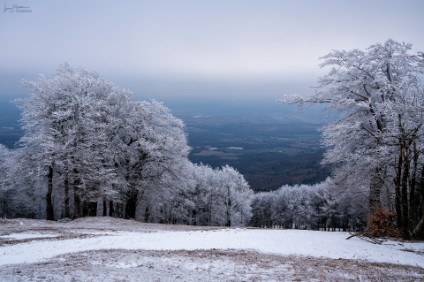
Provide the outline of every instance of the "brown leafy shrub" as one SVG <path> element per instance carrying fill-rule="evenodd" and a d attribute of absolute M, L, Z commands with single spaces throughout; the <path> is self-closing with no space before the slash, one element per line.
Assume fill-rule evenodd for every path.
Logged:
<path fill-rule="evenodd" d="M 371 237 L 397 237 L 400 235 L 399 230 L 396 225 L 396 213 L 393 211 L 387 210 L 381 207 L 375 209 L 372 213 L 369 214 L 368 219 L 368 223 L 367 228 L 365 231 L 365 235 Z"/>

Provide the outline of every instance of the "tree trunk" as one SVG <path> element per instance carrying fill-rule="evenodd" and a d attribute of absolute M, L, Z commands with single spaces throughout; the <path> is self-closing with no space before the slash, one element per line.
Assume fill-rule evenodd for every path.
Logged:
<path fill-rule="evenodd" d="M 230 187 L 227 187 L 227 191 L 226 208 L 226 226 L 229 227 L 231 226 L 231 198 Z"/>
<path fill-rule="evenodd" d="M 380 167 L 375 169 L 372 173 L 370 187 L 369 204 L 369 208 L 370 214 L 375 210 L 381 206 L 380 196 L 382 188 L 384 184 L 383 178 L 382 177 L 383 169 Z"/>
<path fill-rule="evenodd" d="M 410 189 L 409 194 L 409 223 L 412 228 L 417 222 L 419 220 L 417 214 L 418 216 L 418 204 L 415 195 L 417 173 L 418 167 L 418 163 L 419 153 L 417 149 L 416 142 L 414 139 L 413 144 L 413 152 L 412 161 L 413 161 L 411 174 L 409 184 Z"/>
<path fill-rule="evenodd" d="M 96 208 L 96 216 L 101 217 L 99 216 L 104 216 L 104 200 L 103 196 L 99 196 L 97 197 Z"/>
<path fill-rule="evenodd" d="M 69 186 L 69 181 L 68 168 L 67 164 L 65 168 L 64 183 L 64 205 L 64 216 L 65 218 L 69 218 L 70 216 L 70 205 Z"/>
<path fill-rule="evenodd" d="M 138 191 L 136 189 L 135 191 L 131 191 L 128 195 L 128 198 L 126 203 L 125 214 L 125 218 L 135 218 L 136 213 L 137 199 L 138 195 Z"/>
<path fill-rule="evenodd" d="M 399 153 L 399 157 L 396 166 L 396 175 L 394 180 L 395 188 L 395 202 L 396 212 L 397 226 L 401 231 L 403 224 L 402 212 L 401 203 L 401 197 L 402 199 L 401 192 L 402 169 L 403 157 L 402 150 L 400 147 Z"/>
<path fill-rule="evenodd" d="M 420 189 L 421 196 L 421 200 L 419 204 L 419 209 L 421 214 L 421 218 L 417 225 L 415 227 L 412 233 L 412 237 L 415 239 L 424 238 L 424 165 L 421 170 Z"/>
<path fill-rule="evenodd" d="M 402 223 L 401 232 L 403 239 L 410 239 L 409 220 L 409 214 L 408 191 L 409 169 L 409 152 L 408 148 L 402 148 L 403 160 L 403 169 L 401 189 L 401 203 L 402 219 Z"/>
<path fill-rule="evenodd" d="M 115 211 L 115 209 L 114 204 L 112 200 L 110 200 L 109 203 L 109 213 L 108 211 L 109 216 L 116 216 Z"/>
<path fill-rule="evenodd" d="M 106 198 L 104 198 L 103 203 L 103 216 L 108 216 L 108 211 L 107 204 L 108 200 L 107 202 Z"/>
<path fill-rule="evenodd" d="M 80 196 L 76 193 L 74 193 L 75 210 L 74 217 L 77 218 L 82 216 L 82 204 Z"/>
<path fill-rule="evenodd" d="M 149 206 L 146 206 L 144 213 L 144 222 L 149 222 L 150 213 Z"/>
<path fill-rule="evenodd" d="M 81 181 L 79 177 L 79 173 L 78 169 L 74 167 L 72 171 L 73 171 L 73 181 L 74 197 L 74 201 L 75 205 L 74 210 L 75 208 L 74 216 L 77 217 L 81 217 L 83 213 L 82 204 L 81 198 L 79 194 L 79 188 L 81 184 Z"/>
<path fill-rule="evenodd" d="M 49 220 L 54 220 L 54 210 L 52 201 L 53 183 L 53 164 L 48 167 L 47 181 L 47 185 L 46 202 L 46 219 Z"/>

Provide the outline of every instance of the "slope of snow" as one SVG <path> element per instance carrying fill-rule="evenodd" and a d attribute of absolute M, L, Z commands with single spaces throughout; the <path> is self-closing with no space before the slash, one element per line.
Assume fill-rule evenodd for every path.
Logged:
<path fill-rule="evenodd" d="M 188 231 L 160 231 L 147 233 L 143 232 L 108 232 L 103 234 L 97 233 L 96 237 L 87 237 L 62 240 L 51 239 L 47 240 L 36 240 L 13 245 L 7 244 L 0 246 L 0 265 L 40 262 L 58 255 L 83 251 L 109 249 L 146 250 L 208 250 L 213 249 L 254 250 L 258 252 L 282 255 L 294 255 L 340 259 L 350 259 L 418 266 L 424 268 L 424 243 L 402 243 L 394 241 L 387 241 L 381 245 L 372 243 L 356 237 L 346 240 L 349 234 L 342 232 L 326 232 L 291 230 L 232 229 L 224 229 L 220 230 Z M 0 240 L 5 237 L 0 236 Z"/>

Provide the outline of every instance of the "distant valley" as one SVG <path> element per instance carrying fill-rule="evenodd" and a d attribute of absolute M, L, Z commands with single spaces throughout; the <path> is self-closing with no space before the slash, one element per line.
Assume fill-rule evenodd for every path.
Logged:
<path fill-rule="evenodd" d="M 9 148 L 13 148 L 21 137 L 23 133 L 18 122 L 20 118 L 20 110 L 11 102 L 11 98 L 0 97 L 0 144 L 2 144 Z"/>
<path fill-rule="evenodd" d="M 218 167 L 228 164 L 240 171 L 255 191 L 268 191 L 277 189 L 285 184 L 312 184 L 324 180 L 329 174 L 329 170 L 319 165 L 324 151 L 320 144 L 320 134 L 317 130 L 325 120 L 324 115 L 320 110 L 314 109 L 300 113 L 290 107 L 272 102 L 268 105 L 247 104 L 238 105 L 232 104 L 219 108 L 220 104 L 195 104 L 188 106 L 170 104 L 173 114 L 185 121 L 189 144 L 193 148 L 189 157 L 192 162 L 207 164 L 213 167 Z M 20 111 L 11 103 L 3 100 L 0 104 L 0 143 L 12 149 L 23 134 L 18 123 Z"/>
<path fill-rule="evenodd" d="M 313 184 L 324 180 L 330 173 L 328 169 L 321 166 L 320 164 L 324 150 L 320 145 L 320 134 L 318 129 L 326 119 L 326 114 L 319 109 L 315 108 L 310 111 L 300 112 L 294 108 L 271 102 L 269 106 L 250 104 L 240 108 L 218 112 L 211 110 L 217 108 L 212 105 L 209 114 L 204 114 L 205 110 L 198 112 L 194 110 L 174 113 L 185 121 L 187 128 L 189 144 L 192 148 L 190 156 L 191 161 L 217 167 L 227 164 L 234 167 L 240 171 L 255 191 L 268 191 L 277 189 L 285 184 Z"/>

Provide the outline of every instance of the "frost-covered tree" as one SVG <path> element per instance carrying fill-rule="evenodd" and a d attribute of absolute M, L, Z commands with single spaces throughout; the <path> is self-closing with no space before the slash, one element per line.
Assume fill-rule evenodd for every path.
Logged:
<path fill-rule="evenodd" d="M 219 188 L 216 184 L 216 173 L 210 166 L 193 164 L 190 169 L 191 175 L 189 179 L 191 179 L 189 188 L 187 191 L 187 195 L 191 202 L 189 214 L 190 218 L 190 224 L 197 225 L 212 225 L 212 215 L 214 199 L 220 195 L 215 191 Z"/>
<path fill-rule="evenodd" d="M 137 205 L 143 201 L 151 201 L 153 195 L 159 195 L 167 189 L 171 189 L 173 183 L 178 181 L 183 170 L 183 163 L 187 158 L 189 150 L 187 143 L 183 122 L 172 115 L 169 110 L 161 103 L 154 101 L 148 102 L 133 102 L 127 110 L 125 122 L 121 123 L 115 146 L 117 149 L 113 152 L 114 156 L 114 162 L 126 184 L 125 199 L 125 217 L 134 217 L 137 209 Z M 144 208 L 152 210 L 152 206 L 147 206 Z"/>
<path fill-rule="evenodd" d="M 223 197 L 225 208 L 225 226 L 242 226 L 248 223 L 251 216 L 250 204 L 253 193 L 243 176 L 236 170 L 227 165 L 222 167 L 221 171 L 218 172 L 220 182 L 221 194 Z"/>
<path fill-rule="evenodd" d="M 27 174 L 28 168 L 33 165 L 28 154 L 22 149 L 10 150 L 0 144 L 0 217 L 28 217 L 33 218 L 37 217 L 37 211 L 34 203 L 38 199 L 31 188 L 36 179 L 31 174 Z"/>
<path fill-rule="evenodd" d="M 178 182 L 184 189 L 177 187 L 171 190 L 173 192 L 170 196 L 171 201 L 167 201 L 161 209 L 163 211 L 168 210 L 172 211 L 171 218 L 173 223 L 184 223 L 194 225 L 239 226 L 247 225 L 251 216 L 251 201 L 253 192 L 241 174 L 229 166 L 225 166 L 220 169 L 213 169 L 209 166 L 193 164 L 187 162 L 185 168 L 185 177 Z M 165 202 L 163 198 L 158 202 Z M 168 218 L 165 222 L 171 222 Z"/>
<path fill-rule="evenodd" d="M 95 73 L 74 70 L 67 65 L 62 65 L 53 76 L 47 78 L 42 76 L 36 81 L 25 81 L 24 86 L 28 87 L 32 92 L 30 97 L 20 102 L 22 110 L 22 123 L 25 134 L 21 141 L 22 145 L 28 148 L 33 154 L 37 165 L 33 167 L 39 177 L 45 177 L 47 187 L 45 196 L 46 204 L 46 219 L 51 219 L 63 217 L 80 216 L 89 213 L 89 205 L 105 187 L 109 187 L 108 194 L 115 194 L 112 188 L 116 178 L 116 173 L 110 165 L 111 148 L 111 137 L 108 133 L 120 122 L 114 111 L 122 100 L 128 99 L 129 93 L 102 79 Z"/>
<path fill-rule="evenodd" d="M 11 173 L 10 171 L 13 165 L 11 153 L 6 147 L 0 144 L 0 200 L 1 198 L 0 207 L 0 216 L 5 217 L 7 214 L 8 207 L 10 206 L 10 200 L 8 196 L 9 192 L 12 188 L 11 177 Z"/>
<path fill-rule="evenodd" d="M 56 74 L 48 78 L 42 77 L 36 81 L 23 83 L 32 90 L 32 96 L 21 102 L 23 111 L 22 120 L 26 134 L 22 139 L 23 145 L 32 149 L 40 166 L 34 168 L 47 178 L 46 201 L 46 218 L 51 219 L 58 217 L 71 217 L 99 213 L 98 207 L 92 208 L 98 203 L 102 206 L 105 214 L 110 214 L 112 210 L 126 217 L 134 217 L 138 197 L 137 193 L 147 187 L 152 187 L 152 182 L 156 182 L 155 187 L 162 185 L 166 175 L 176 174 L 175 168 L 179 163 L 181 158 L 187 158 L 188 148 L 182 122 L 171 115 L 168 109 L 158 102 L 133 102 L 129 91 L 121 89 L 99 77 L 96 73 L 74 70 L 67 65 L 62 65 Z M 53 203 L 53 198 L 60 198 L 61 208 Z M 111 201 L 117 207 L 111 208 Z"/>
<path fill-rule="evenodd" d="M 286 209 L 286 204 L 285 200 L 280 201 L 279 205 L 276 209 L 275 204 L 273 207 L 274 199 L 274 193 L 268 192 L 262 192 L 254 194 L 252 201 L 251 207 L 252 211 L 252 215 L 250 225 L 257 227 L 264 228 L 270 228 L 274 226 L 275 214 L 280 220 L 279 214 L 284 214 Z M 277 222 L 276 224 L 282 227 L 286 227 L 286 225 L 281 222 Z"/>
<path fill-rule="evenodd" d="M 369 206 L 370 212 L 381 205 L 381 194 L 387 185 L 392 186 L 394 190 L 398 225 L 404 237 L 408 239 L 411 234 L 417 234 L 424 226 L 424 219 L 421 226 L 416 220 L 423 219 L 424 213 L 416 211 L 422 201 L 418 199 L 423 192 L 418 192 L 418 177 L 423 169 L 422 153 L 423 135 L 422 125 L 424 121 L 423 109 L 424 103 L 424 96 L 422 75 L 424 70 L 420 56 L 411 54 L 411 45 L 390 40 L 384 43 L 372 45 L 365 50 L 334 51 L 323 57 L 323 67 L 331 67 L 329 73 L 321 78 L 316 93 L 311 97 L 288 97 L 282 101 L 302 104 L 321 103 L 329 103 L 331 108 L 340 112 L 340 118 L 323 128 L 323 143 L 327 148 L 324 163 L 333 165 L 338 169 L 351 170 L 351 173 L 369 179 Z"/>

